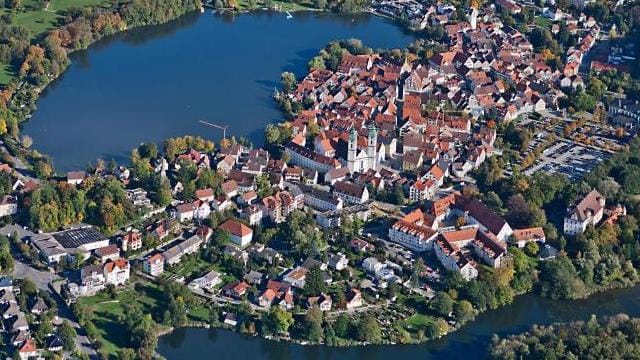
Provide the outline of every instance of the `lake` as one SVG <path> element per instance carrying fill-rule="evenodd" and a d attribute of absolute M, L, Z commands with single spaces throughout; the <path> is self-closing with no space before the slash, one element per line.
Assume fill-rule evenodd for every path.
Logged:
<path fill-rule="evenodd" d="M 511 305 L 481 314 L 477 319 L 458 330 L 438 340 L 416 345 L 367 346 L 363 347 L 337 348 L 318 346 L 305 346 L 282 342 L 269 341 L 258 337 L 248 337 L 227 330 L 181 329 L 160 338 L 158 352 L 169 360 L 215 358 L 216 360 L 259 359 L 274 360 L 330 360 L 447 359 L 482 359 L 487 357 L 487 347 L 493 334 L 505 335 L 518 333 L 529 329 L 534 324 L 547 324 L 579 320 L 587 320 L 591 315 L 604 316 L 626 313 L 632 316 L 640 316 L 640 286 L 628 289 L 621 289 L 595 295 L 587 299 L 576 301 L 544 299 L 533 295 L 520 296 Z"/>
<path fill-rule="evenodd" d="M 60 78 L 48 87 L 37 103 L 38 109 L 22 131 L 33 138 L 35 148 L 53 158 L 55 170 L 62 172 L 83 167 L 97 159 L 125 161 L 131 149 L 142 142 L 157 142 L 173 136 L 198 135 L 217 140 L 223 137 L 220 130 L 201 124 L 199 120 L 228 125 L 227 135 L 245 136 L 256 144 L 262 144 L 264 125 L 281 120 L 281 115 L 272 98 L 274 88 L 279 86 L 280 74 L 289 70 L 300 77 L 305 75 L 307 62 L 331 40 L 358 38 L 372 48 L 400 48 L 406 46 L 416 38 L 388 20 L 366 14 L 352 15 L 297 13 L 289 20 L 284 13 L 261 12 L 221 16 L 208 13 L 188 15 L 168 24 L 131 30 L 97 42 L 87 50 L 73 53 L 71 66 Z"/>

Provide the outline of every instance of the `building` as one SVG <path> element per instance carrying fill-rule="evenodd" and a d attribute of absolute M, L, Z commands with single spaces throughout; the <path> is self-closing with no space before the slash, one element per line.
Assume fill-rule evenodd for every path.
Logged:
<path fill-rule="evenodd" d="M 343 200 L 337 197 L 335 197 L 329 192 L 321 190 L 317 188 L 311 186 L 299 185 L 300 190 L 304 193 L 304 204 L 314 209 L 322 211 L 331 211 L 338 210 L 342 209 L 343 205 Z"/>
<path fill-rule="evenodd" d="M 0 198 L 0 217 L 9 216 L 16 214 L 18 209 L 17 202 L 15 197 L 10 195 L 5 195 Z"/>
<path fill-rule="evenodd" d="M 231 237 L 231 241 L 235 244 L 243 248 L 247 246 L 251 243 L 253 234 L 253 230 L 249 227 L 238 221 L 233 219 L 229 219 L 219 226 L 218 229 L 229 233 Z"/>
<path fill-rule="evenodd" d="M 105 283 L 117 286 L 125 284 L 128 280 L 130 276 L 130 265 L 128 261 L 124 258 L 120 258 L 114 261 L 110 260 L 104 264 L 103 268 Z"/>
<path fill-rule="evenodd" d="M 605 204 L 606 206 L 605 199 L 598 191 L 594 189 L 577 203 L 573 208 L 568 209 L 567 214 L 564 219 L 564 233 L 568 235 L 573 235 L 582 234 L 589 225 L 596 225 L 603 219 Z"/>
<path fill-rule="evenodd" d="M 132 230 L 123 235 L 119 237 L 119 241 L 121 245 L 122 250 L 126 252 L 127 251 L 134 251 L 138 250 L 142 248 L 142 237 L 140 232 L 136 230 Z"/>
<path fill-rule="evenodd" d="M 164 258 L 161 253 L 156 253 L 156 254 L 148 258 L 143 261 L 143 271 L 148 274 L 155 277 L 161 275 L 164 271 L 164 262 L 165 262 Z"/>
<path fill-rule="evenodd" d="M 376 170 L 379 165 L 377 140 L 378 132 L 375 125 L 370 125 L 368 129 L 367 143 L 366 148 L 360 150 L 358 147 L 358 134 L 355 128 L 352 128 L 349 135 L 347 155 L 346 163 L 350 173 L 352 174 L 357 172 L 362 173 L 370 169 Z"/>
<path fill-rule="evenodd" d="M 97 257 L 103 264 L 109 260 L 113 261 L 117 260 L 120 256 L 120 249 L 114 244 L 113 244 L 97 249 L 94 252 L 95 257 Z"/>
<path fill-rule="evenodd" d="M 334 195 L 349 204 L 363 204 L 369 200 L 369 192 L 365 185 L 359 185 L 343 181 L 339 181 L 341 182 L 336 182 L 334 189 Z"/>
<path fill-rule="evenodd" d="M 164 258 L 166 264 L 171 265 L 179 263 L 181 260 L 182 256 L 193 253 L 197 252 L 204 241 L 198 236 L 194 235 L 188 239 L 182 241 L 163 252 L 162 255 Z"/>
<path fill-rule="evenodd" d="M 38 234 L 31 237 L 32 244 L 38 251 L 41 258 L 50 264 L 57 263 L 67 256 L 77 256 L 82 259 L 88 258 L 90 252 L 100 248 L 108 247 L 110 240 L 92 226 L 82 226 L 75 228 L 54 233 Z"/>
<path fill-rule="evenodd" d="M 198 289 L 202 289 L 210 291 L 217 285 L 222 282 L 221 274 L 213 270 L 212 270 L 204 275 L 192 281 L 189 285 L 189 287 Z"/>
<path fill-rule="evenodd" d="M 414 251 L 426 251 L 432 248 L 433 241 L 438 233 L 429 228 L 402 220 L 398 220 L 389 230 L 389 237 L 391 241 L 398 243 Z"/>
<path fill-rule="evenodd" d="M 83 171 L 72 171 L 67 173 L 67 182 L 68 184 L 77 185 L 81 184 L 85 179 L 87 174 Z"/>
<path fill-rule="evenodd" d="M 546 239 L 544 231 L 542 227 L 533 227 L 535 228 L 519 229 L 514 230 L 510 240 L 519 248 L 523 248 L 527 243 L 532 242 L 545 243 Z"/>
<path fill-rule="evenodd" d="M 304 200 L 304 195 L 299 198 L 287 191 L 280 191 L 273 195 L 263 198 L 263 204 L 267 212 L 267 214 L 273 222 L 277 224 L 284 222 L 291 212 L 302 207 Z"/>

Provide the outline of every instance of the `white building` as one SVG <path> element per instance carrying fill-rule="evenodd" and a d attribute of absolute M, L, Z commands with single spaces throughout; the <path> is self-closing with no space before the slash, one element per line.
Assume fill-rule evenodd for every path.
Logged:
<path fill-rule="evenodd" d="M 161 275 L 164 271 L 164 257 L 158 253 L 146 259 L 143 263 L 143 271 L 148 274 L 155 277 Z"/>
<path fill-rule="evenodd" d="M 251 243 L 253 234 L 253 230 L 249 227 L 236 220 L 229 219 L 218 227 L 219 230 L 225 231 L 229 233 L 231 237 L 231 241 L 235 244 L 243 248 L 247 246 Z"/>
<path fill-rule="evenodd" d="M 564 233 L 568 235 L 575 235 L 583 233 L 589 225 L 597 225 L 602 219 L 604 214 L 605 198 L 595 189 L 585 196 L 574 208 L 568 210 L 568 212 L 564 219 Z"/>

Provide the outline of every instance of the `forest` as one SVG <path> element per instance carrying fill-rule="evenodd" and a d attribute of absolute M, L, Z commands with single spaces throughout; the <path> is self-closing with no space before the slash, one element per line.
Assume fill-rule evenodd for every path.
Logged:
<path fill-rule="evenodd" d="M 494 337 L 490 346 L 490 358 L 504 360 L 519 359 L 630 359 L 640 357 L 640 319 L 634 318 L 622 314 L 600 321 L 594 316 L 586 322 L 575 322 L 545 326 L 534 326 L 530 331 L 502 339 Z"/>

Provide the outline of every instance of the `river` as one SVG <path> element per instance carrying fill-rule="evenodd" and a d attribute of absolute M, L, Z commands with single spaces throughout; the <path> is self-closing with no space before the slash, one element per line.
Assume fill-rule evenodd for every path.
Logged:
<path fill-rule="evenodd" d="M 270 341 L 256 337 L 248 337 L 226 330 L 188 329 L 179 329 L 171 334 L 160 337 L 158 352 L 170 360 L 215 358 L 216 360 L 237 359 L 295 360 L 299 359 L 312 360 L 329 359 L 333 360 L 446 359 L 481 359 L 487 357 L 487 347 L 493 334 L 504 335 L 513 334 L 528 330 L 534 324 L 547 324 L 587 319 L 592 315 L 604 316 L 626 313 L 632 316 L 640 316 L 640 286 L 634 288 L 615 290 L 595 295 L 585 300 L 573 301 L 557 301 L 530 295 L 519 296 L 511 305 L 483 313 L 475 320 L 453 333 L 438 340 L 418 345 L 369 346 L 364 347 L 336 348 L 317 346 L 305 346 L 281 342 Z"/>
<path fill-rule="evenodd" d="M 265 124 L 279 120 L 281 115 L 271 97 L 283 71 L 291 71 L 300 76 L 305 76 L 307 62 L 325 45 L 332 40 L 358 38 L 372 48 L 404 48 L 416 38 L 388 20 L 366 14 L 352 15 L 297 13 L 289 20 L 284 13 L 259 12 L 234 16 L 221 16 L 208 13 L 188 15 L 168 24 L 131 30 L 97 42 L 87 50 L 73 53 L 71 66 L 60 78 L 48 87 L 37 103 L 38 108 L 22 132 L 34 138 L 34 148 L 53 157 L 55 169 L 62 172 L 84 167 L 98 158 L 121 161 L 126 160 L 131 149 L 142 142 L 161 141 L 171 136 L 200 135 L 217 140 L 222 137 L 221 131 L 201 124 L 198 120 L 228 125 L 227 134 L 247 137 L 257 144 L 262 143 Z"/>

